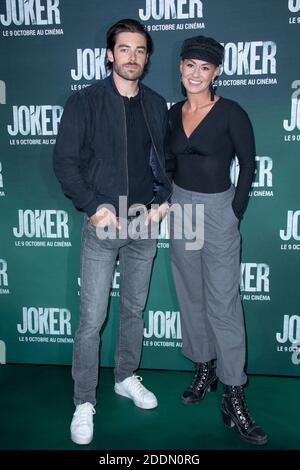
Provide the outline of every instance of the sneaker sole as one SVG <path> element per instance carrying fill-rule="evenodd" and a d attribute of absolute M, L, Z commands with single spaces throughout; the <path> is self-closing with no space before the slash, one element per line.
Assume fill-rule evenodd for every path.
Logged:
<path fill-rule="evenodd" d="M 131 399 L 136 406 L 143 409 L 152 409 L 157 407 L 158 405 L 157 400 L 156 400 L 151 403 L 143 403 L 133 399 L 133 398 L 124 392 L 119 391 L 115 386 L 115 393 L 126 398 Z"/>
<path fill-rule="evenodd" d="M 75 435 L 71 433 L 71 439 L 75 444 L 82 445 L 87 445 L 91 443 L 93 439 L 93 436 L 89 438 L 80 438 L 73 436 Z"/>

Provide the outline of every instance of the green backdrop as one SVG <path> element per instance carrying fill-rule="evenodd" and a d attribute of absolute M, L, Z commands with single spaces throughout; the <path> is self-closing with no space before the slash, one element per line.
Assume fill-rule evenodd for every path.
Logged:
<path fill-rule="evenodd" d="M 300 191 L 299 187 L 300 95 L 299 51 L 300 29 L 300 0 L 113 0 L 0 0 L 0 136 L 0 200 L 1 220 L 0 243 L 0 362 L 52 364 L 70 364 L 73 338 L 77 321 L 80 290 L 79 267 L 79 250 L 83 215 L 75 210 L 70 201 L 62 193 L 52 169 L 52 153 L 64 104 L 69 94 L 105 77 L 105 32 L 111 24 L 126 16 L 142 21 L 153 37 L 155 48 L 149 72 L 144 81 L 165 97 L 169 105 L 181 99 L 178 68 L 180 44 L 186 37 L 202 34 L 214 37 L 225 45 L 224 68 L 218 80 L 218 93 L 239 102 L 248 112 L 255 130 L 257 155 L 257 172 L 246 214 L 241 224 L 242 241 L 241 292 L 244 307 L 248 344 L 247 369 L 249 373 L 299 375 L 300 314 L 299 291 L 300 267 Z M 142 367 L 176 369 L 190 369 L 192 365 L 180 354 L 181 338 L 180 315 L 168 259 L 168 227 L 163 223 L 145 315 L 145 332 Z M 102 365 L 113 365 L 116 323 L 118 310 L 119 276 L 117 267 L 112 287 L 109 313 L 103 334 Z M 238 166 L 233 164 L 232 177 L 234 182 L 238 174 Z"/>

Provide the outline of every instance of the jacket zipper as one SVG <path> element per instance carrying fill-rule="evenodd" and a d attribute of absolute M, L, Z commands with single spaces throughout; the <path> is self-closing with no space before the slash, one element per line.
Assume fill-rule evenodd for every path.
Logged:
<path fill-rule="evenodd" d="M 127 131 L 126 112 L 125 107 L 123 99 L 122 98 L 123 111 L 124 115 L 125 133 L 125 157 L 126 175 L 126 186 L 127 206 L 128 206 L 129 190 L 129 186 L 128 165 L 128 157 L 127 152 L 128 154 L 127 141 Z"/>
<path fill-rule="evenodd" d="M 143 103 L 143 101 L 141 98 L 141 104 L 145 121 L 147 126 L 148 130 L 152 143 L 154 149 L 157 157 L 157 159 L 161 168 L 161 169 L 165 175 L 165 176 L 167 180 L 170 184 L 171 186 L 171 183 L 163 167 L 157 150 L 155 144 L 150 128 L 145 111 Z M 168 197 L 172 194 L 172 192 L 171 190 Z"/>

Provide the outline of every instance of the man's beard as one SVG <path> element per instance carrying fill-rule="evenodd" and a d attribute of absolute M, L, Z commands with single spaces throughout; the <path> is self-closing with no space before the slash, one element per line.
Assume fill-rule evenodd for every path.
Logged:
<path fill-rule="evenodd" d="M 113 65 L 113 69 L 116 74 L 123 78 L 127 80 L 134 81 L 139 79 L 143 73 L 144 69 L 138 64 L 134 63 L 130 63 L 119 65 L 114 62 Z M 137 67 L 136 69 L 132 70 L 127 70 L 125 66 L 127 65 L 136 65 Z"/>

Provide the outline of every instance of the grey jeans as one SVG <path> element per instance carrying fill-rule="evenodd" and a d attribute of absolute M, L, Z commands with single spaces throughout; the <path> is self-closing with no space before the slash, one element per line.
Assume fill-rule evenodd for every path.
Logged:
<path fill-rule="evenodd" d="M 120 306 L 119 325 L 115 356 L 115 381 L 119 382 L 132 375 L 139 365 L 143 338 L 143 310 L 146 302 L 150 280 L 153 261 L 156 251 L 156 239 L 146 238 L 137 235 L 133 238 L 126 237 L 122 238 L 122 231 L 127 229 L 125 220 L 121 221 L 122 228 L 117 239 L 98 239 L 96 228 L 86 216 L 83 227 L 81 249 L 81 290 L 80 315 L 74 342 L 73 355 L 72 374 L 74 381 L 74 401 L 75 405 L 87 402 L 96 405 L 96 389 L 98 381 L 100 331 L 106 317 L 109 298 L 113 275 L 117 258 L 119 255 L 120 269 Z"/>
<path fill-rule="evenodd" d="M 245 358 L 245 333 L 243 313 L 239 291 L 240 269 L 240 235 L 238 229 L 238 221 L 232 209 L 232 200 L 234 196 L 234 186 L 222 193 L 206 194 L 185 190 L 175 185 L 171 202 L 181 204 L 204 204 L 204 243 L 202 248 L 190 251 L 186 250 L 185 239 L 175 240 L 171 230 L 170 251 L 171 263 L 181 314 L 183 354 L 191 360 L 197 363 L 217 359 L 216 374 L 225 385 L 243 385 L 246 381 L 246 376 L 244 372 Z"/>

